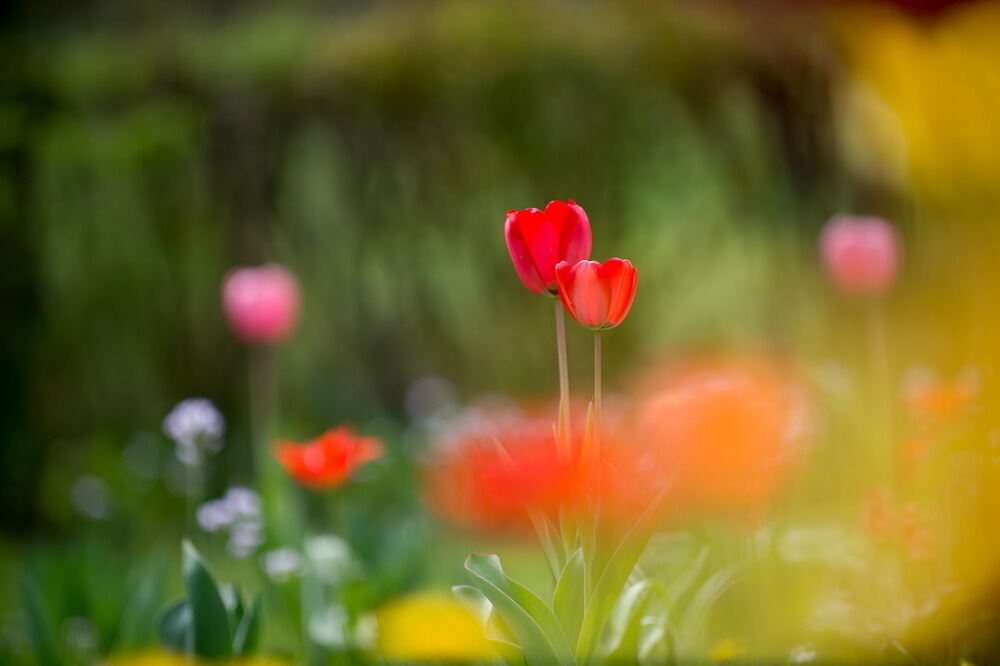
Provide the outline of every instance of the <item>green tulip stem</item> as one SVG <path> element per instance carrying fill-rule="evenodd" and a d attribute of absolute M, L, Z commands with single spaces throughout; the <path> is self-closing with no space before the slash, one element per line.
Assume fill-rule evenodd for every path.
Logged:
<path fill-rule="evenodd" d="M 602 364 L 601 341 L 601 333 L 598 329 L 594 334 L 594 414 L 593 441 L 594 458 L 595 462 L 599 461 L 600 457 L 601 434 L 602 428 Z"/>
<path fill-rule="evenodd" d="M 560 300 L 555 299 L 555 317 L 559 373 L 560 395 L 558 422 L 558 444 L 560 453 L 568 460 L 570 453 L 570 407 L 568 366 L 566 346 L 565 318 L 564 309 Z"/>

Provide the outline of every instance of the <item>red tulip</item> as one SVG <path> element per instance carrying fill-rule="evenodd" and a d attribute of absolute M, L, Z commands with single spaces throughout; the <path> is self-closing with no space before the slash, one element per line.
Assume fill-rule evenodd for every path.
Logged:
<path fill-rule="evenodd" d="M 357 436 L 349 427 L 342 427 L 329 430 L 312 441 L 302 444 L 285 441 L 278 442 L 273 454 L 289 475 L 302 485 L 317 490 L 327 489 L 341 484 L 360 466 L 382 456 L 382 444 L 378 438 Z"/>
<path fill-rule="evenodd" d="M 559 295 L 565 308 L 576 321 L 586 327 L 596 330 L 602 330 L 617 327 L 626 317 L 634 300 L 638 279 L 637 270 L 628 260 L 613 258 L 603 263 L 584 260 L 572 265 L 565 261 L 560 263 L 556 270 Z"/>
<path fill-rule="evenodd" d="M 562 261 L 573 263 L 589 258 L 592 244 L 591 229 L 585 211 L 572 200 L 549 202 L 544 211 L 534 208 L 508 211 L 505 225 L 505 239 L 517 274 L 528 289 L 536 293 L 557 294 L 556 265 Z"/>

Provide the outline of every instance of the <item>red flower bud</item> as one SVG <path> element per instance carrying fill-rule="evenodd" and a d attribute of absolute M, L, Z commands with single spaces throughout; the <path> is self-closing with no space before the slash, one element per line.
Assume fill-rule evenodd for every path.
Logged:
<path fill-rule="evenodd" d="M 534 208 L 508 211 L 505 225 L 505 239 L 517 274 L 528 289 L 536 293 L 549 293 L 554 295 L 557 291 L 555 268 L 559 262 L 566 261 L 572 264 L 589 257 L 592 244 L 591 228 L 585 211 L 572 200 L 549 202 L 544 211 Z"/>
<path fill-rule="evenodd" d="M 628 260 L 612 258 L 602 264 L 595 261 L 580 261 L 573 265 L 561 261 L 556 270 L 559 295 L 565 308 L 573 318 L 583 326 L 596 330 L 602 330 L 617 327 L 626 317 L 634 299 L 638 280 L 637 270 Z"/>

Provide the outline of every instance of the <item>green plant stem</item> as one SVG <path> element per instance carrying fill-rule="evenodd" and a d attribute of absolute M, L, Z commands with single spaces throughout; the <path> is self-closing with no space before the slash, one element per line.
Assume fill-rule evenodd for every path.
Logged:
<path fill-rule="evenodd" d="M 885 324 L 880 300 L 874 299 L 866 304 L 866 333 L 873 394 L 874 421 L 873 434 L 875 439 L 874 448 L 878 455 L 877 468 L 882 477 L 878 480 L 892 484 L 893 468 L 892 462 L 893 437 L 891 397 L 892 398 L 891 380 Z"/>
<path fill-rule="evenodd" d="M 594 417 L 593 436 L 594 440 L 593 445 L 594 464 L 597 465 L 600 459 L 602 426 L 602 365 L 601 332 L 595 330 L 594 337 Z"/>
<path fill-rule="evenodd" d="M 560 454 L 568 459 L 570 455 L 570 407 L 568 365 L 566 348 L 565 315 L 561 300 L 555 299 L 555 318 L 557 345 L 557 351 L 559 371 L 560 396 L 558 420 L 558 443 Z"/>
<path fill-rule="evenodd" d="M 262 485 L 268 461 L 267 437 L 273 424 L 275 396 L 272 350 L 265 346 L 254 346 L 249 350 L 248 367 L 249 394 L 250 458 L 251 470 Z"/>

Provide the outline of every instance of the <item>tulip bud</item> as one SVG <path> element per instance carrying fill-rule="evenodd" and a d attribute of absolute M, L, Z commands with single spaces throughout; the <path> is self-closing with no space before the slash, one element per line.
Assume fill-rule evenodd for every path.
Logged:
<path fill-rule="evenodd" d="M 233 332 L 244 341 L 251 343 L 274 343 L 285 339 L 291 332 L 296 322 L 299 308 L 299 290 L 294 276 L 285 268 L 275 263 L 253 268 L 239 268 L 232 271 L 224 278 L 222 289 L 222 300 L 227 320 Z"/>
<path fill-rule="evenodd" d="M 839 289 L 846 294 L 867 295 L 881 294 L 891 287 L 897 272 L 899 252 L 897 234 L 891 225 L 880 218 L 839 216 L 830 220 L 823 230 L 820 239 L 820 250 L 824 266 L 830 278 Z"/>

